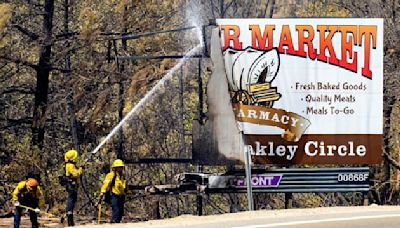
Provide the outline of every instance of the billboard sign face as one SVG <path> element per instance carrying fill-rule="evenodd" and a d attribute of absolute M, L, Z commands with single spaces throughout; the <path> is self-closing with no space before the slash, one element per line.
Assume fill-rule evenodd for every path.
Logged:
<path fill-rule="evenodd" d="M 240 130 L 243 134 L 246 149 L 250 151 L 256 163 L 269 164 L 376 164 L 381 162 L 383 110 L 383 19 L 303 19 L 218 19 L 224 64 L 233 111 Z"/>

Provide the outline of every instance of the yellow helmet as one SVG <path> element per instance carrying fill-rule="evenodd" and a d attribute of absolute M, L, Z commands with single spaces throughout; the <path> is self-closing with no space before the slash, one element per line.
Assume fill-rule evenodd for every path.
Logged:
<path fill-rule="evenodd" d="M 65 158 L 65 162 L 66 162 L 70 161 L 75 162 L 78 156 L 78 152 L 75 150 L 68 150 L 70 151 L 66 152 L 64 158 Z"/>
<path fill-rule="evenodd" d="M 119 167 L 124 167 L 125 166 L 123 161 L 119 159 L 118 159 L 114 161 L 112 165 L 112 168 Z"/>

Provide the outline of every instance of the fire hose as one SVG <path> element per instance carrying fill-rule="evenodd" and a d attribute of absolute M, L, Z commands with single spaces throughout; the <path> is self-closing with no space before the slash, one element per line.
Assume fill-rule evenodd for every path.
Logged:
<path fill-rule="evenodd" d="M 34 208 L 22 205 L 18 205 L 17 207 L 25 208 L 26 209 L 36 212 Z M 41 211 L 38 213 L 46 215 L 50 217 L 57 217 L 52 214 L 42 211 Z"/>
<path fill-rule="evenodd" d="M 99 203 L 98 208 L 98 224 L 102 223 L 101 222 L 101 213 L 102 205 L 103 204 Z"/>

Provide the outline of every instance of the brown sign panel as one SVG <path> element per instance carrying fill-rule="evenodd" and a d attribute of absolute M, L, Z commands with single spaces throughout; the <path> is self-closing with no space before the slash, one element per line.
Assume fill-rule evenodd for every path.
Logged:
<path fill-rule="evenodd" d="M 381 153 L 382 149 L 382 135 L 377 134 L 361 135 L 344 134 L 336 135 L 325 134 L 311 135 L 306 135 L 302 136 L 298 142 L 291 142 L 284 139 L 279 135 L 245 135 L 245 142 L 249 142 L 247 148 L 252 154 L 254 163 L 265 164 L 285 164 L 289 165 L 294 164 L 377 164 L 381 163 L 382 159 Z"/>

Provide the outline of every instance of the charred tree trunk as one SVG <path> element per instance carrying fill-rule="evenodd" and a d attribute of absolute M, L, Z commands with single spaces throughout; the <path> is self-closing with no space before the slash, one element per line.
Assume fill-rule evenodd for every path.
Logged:
<path fill-rule="evenodd" d="M 119 86 L 119 93 L 118 112 L 118 120 L 119 122 L 122 121 L 123 117 L 124 99 L 124 84 L 122 78 L 118 84 Z M 119 159 L 123 159 L 123 128 L 121 127 L 118 131 L 118 139 L 117 158 Z"/>
<path fill-rule="evenodd" d="M 198 121 L 202 124 L 204 124 L 204 116 L 205 118 L 204 109 L 204 105 L 203 92 L 203 88 L 202 69 L 202 60 L 200 57 L 198 60 L 198 79 L 197 77 L 198 85 L 198 96 L 199 100 L 198 107 Z"/>
<path fill-rule="evenodd" d="M 181 158 L 183 157 L 181 156 L 185 156 L 186 151 L 185 138 L 185 116 L 184 97 L 184 81 L 183 76 L 184 78 L 182 66 L 180 69 L 179 78 L 179 99 L 180 105 L 179 103 L 180 111 L 180 145 L 179 153 L 178 157 Z"/>
<path fill-rule="evenodd" d="M 125 103 L 124 96 L 124 78 L 125 66 L 125 62 L 121 62 L 121 63 L 120 67 L 118 67 L 120 75 L 120 78 L 118 83 L 119 93 L 118 91 L 119 96 L 118 109 L 118 122 L 122 121 L 123 117 L 123 111 Z M 124 142 L 123 128 L 121 127 L 118 131 L 117 157 L 119 159 L 123 159 L 123 140 Z M 123 24 L 123 34 L 126 35 L 128 30 L 127 27 L 127 15 L 128 9 L 125 5 L 122 18 Z M 125 55 L 126 55 L 127 49 L 127 40 L 123 38 L 122 41 L 122 47 L 124 54 Z"/>
<path fill-rule="evenodd" d="M 275 0 L 261 0 L 259 4 L 260 6 L 260 10 L 255 12 L 256 13 L 255 16 L 257 18 L 272 18 L 274 6 L 275 4 Z"/>
<path fill-rule="evenodd" d="M 73 143 L 74 149 L 79 150 L 79 145 L 78 130 L 76 118 L 75 113 L 75 106 L 73 100 L 74 91 L 72 86 L 69 93 L 67 97 L 67 112 L 69 116 L 70 120 L 70 126 Z M 64 0 L 64 33 L 67 34 L 69 33 L 69 8 L 70 0 Z M 67 52 L 65 59 L 65 66 L 68 71 L 66 75 L 67 80 L 71 79 L 71 72 L 70 74 L 71 66 L 71 53 Z M 67 40 L 66 46 L 68 50 L 70 47 L 70 43 L 68 39 Z"/>
<path fill-rule="evenodd" d="M 220 10 L 220 17 L 223 18 L 224 18 L 225 11 L 224 8 L 224 0 L 219 0 Z"/>
<path fill-rule="evenodd" d="M 384 155 L 390 155 L 390 136 L 391 120 L 391 116 L 393 109 L 394 104 L 395 102 L 395 98 L 391 96 L 387 97 L 386 98 L 386 106 L 384 109 L 384 118 L 386 119 L 384 125 L 383 134 L 384 138 L 383 151 Z M 384 156 L 384 164 L 383 168 L 384 174 L 384 179 L 383 181 L 384 185 L 380 194 L 381 194 L 381 200 L 385 205 L 387 198 L 385 197 L 389 196 L 390 184 L 390 162 L 388 156 Z"/>
<path fill-rule="evenodd" d="M 37 76 L 34 107 L 33 114 L 32 132 L 33 136 L 33 143 L 38 146 L 42 149 L 44 141 L 46 118 L 46 113 L 48 98 L 49 76 L 51 67 L 50 64 L 52 41 L 53 16 L 54 10 L 54 0 L 45 0 L 44 7 L 43 29 L 45 34 L 45 38 L 41 47 L 40 52 L 39 63 L 37 67 Z"/>

